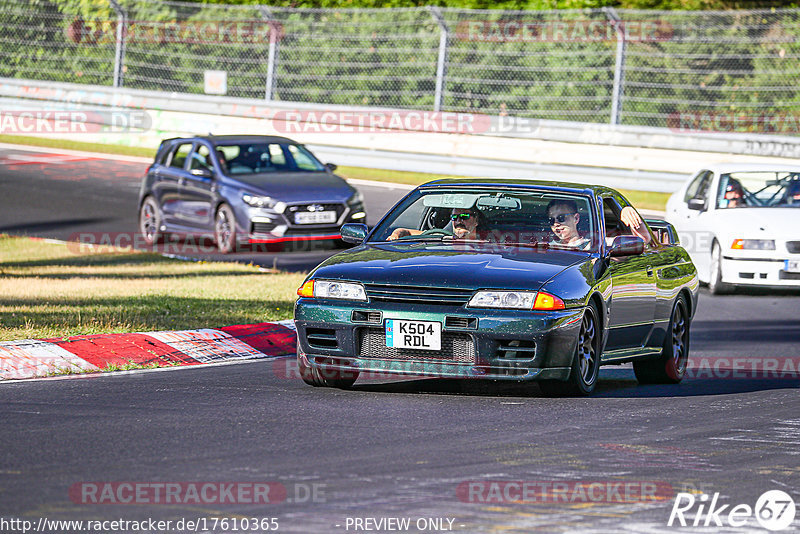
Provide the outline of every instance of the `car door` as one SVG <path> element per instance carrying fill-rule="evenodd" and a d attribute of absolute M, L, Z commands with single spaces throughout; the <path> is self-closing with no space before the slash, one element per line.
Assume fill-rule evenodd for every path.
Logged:
<path fill-rule="evenodd" d="M 175 144 L 170 151 L 165 161 L 165 165 L 161 166 L 155 175 L 153 189 L 159 202 L 164 220 L 167 224 L 181 224 L 179 190 L 180 180 L 184 178 L 186 173 L 184 169 L 193 145 L 192 141 Z"/>
<path fill-rule="evenodd" d="M 197 142 L 188 158 L 188 168 L 179 183 L 179 195 L 181 210 L 182 224 L 194 228 L 205 230 L 211 229 L 213 225 L 213 204 L 217 190 L 213 163 L 211 146 L 203 142 Z"/>
<path fill-rule="evenodd" d="M 707 274 L 710 268 L 710 257 L 713 238 L 711 214 L 714 208 L 714 199 L 711 192 L 716 190 L 713 186 L 716 176 L 712 171 L 707 170 L 698 174 L 687 188 L 682 201 L 678 203 L 672 218 L 679 233 L 682 246 L 688 251 L 703 280 L 707 280 Z M 704 209 L 698 210 L 689 208 L 690 201 L 701 201 Z"/>
<path fill-rule="evenodd" d="M 656 258 L 646 250 L 644 254 L 608 258 L 609 265 L 606 274 L 612 281 L 612 291 L 608 319 L 609 332 L 605 350 L 611 351 L 641 347 L 645 345 L 654 324 L 656 301 L 656 289 L 653 262 Z M 606 234 L 606 247 L 618 235 L 632 235 L 629 229 L 620 221 L 621 201 L 609 195 L 602 197 L 604 227 Z"/>

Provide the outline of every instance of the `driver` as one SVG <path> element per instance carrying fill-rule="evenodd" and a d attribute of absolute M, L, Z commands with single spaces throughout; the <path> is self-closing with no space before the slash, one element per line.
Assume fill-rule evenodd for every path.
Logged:
<path fill-rule="evenodd" d="M 551 245 L 566 246 L 583 250 L 588 249 L 591 245 L 590 240 L 580 235 L 577 226 L 580 219 L 576 202 L 568 199 L 554 199 L 549 202 L 547 208 L 548 220 L 552 231 L 555 235 L 557 239 L 550 242 Z"/>
<path fill-rule="evenodd" d="M 727 208 L 731 208 L 746 207 L 746 201 L 744 197 L 744 191 L 741 184 L 738 180 L 730 178 L 727 184 L 724 197 L 727 201 Z"/>
<path fill-rule="evenodd" d="M 478 210 L 474 208 L 469 209 L 463 208 L 454 208 L 451 212 L 450 220 L 452 221 L 453 235 L 454 239 L 478 239 L 481 231 L 485 229 L 486 223 L 484 215 Z M 421 230 L 404 228 L 396 228 L 387 239 L 389 241 L 398 239 L 404 237 L 418 235 L 425 233 Z"/>

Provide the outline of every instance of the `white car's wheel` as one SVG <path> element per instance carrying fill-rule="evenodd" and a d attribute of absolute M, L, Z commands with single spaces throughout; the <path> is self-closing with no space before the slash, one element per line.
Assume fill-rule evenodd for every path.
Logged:
<path fill-rule="evenodd" d="M 716 295 L 720 295 L 730 293 L 733 288 L 730 284 L 723 282 L 722 275 L 722 257 L 721 248 L 718 242 L 713 243 L 710 266 L 709 279 L 709 289 L 711 294 Z"/>

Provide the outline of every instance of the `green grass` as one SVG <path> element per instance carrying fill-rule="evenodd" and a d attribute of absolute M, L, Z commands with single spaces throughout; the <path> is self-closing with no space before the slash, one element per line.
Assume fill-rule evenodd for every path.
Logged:
<path fill-rule="evenodd" d="M 62 338 L 74 335 L 202 328 L 288 319 L 292 316 L 296 288 L 302 283 L 304 275 L 262 271 L 255 266 L 232 263 L 200 263 L 169 259 L 156 254 L 125 251 L 94 253 L 61 244 L 0 235 L 0 341 L 27 338 Z"/>
<path fill-rule="evenodd" d="M 93 152 L 149 157 L 153 157 L 155 150 L 145 148 L 70 141 L 33 137 L 0 135 L 0 142 L 16 144 L 88 151 Z M 417 185 L 433 180 L 447 178 L 464 178 L 460 176 L 364 168 L 345 166 L 340 166 L 337 170 L 337 174 L 350 179 L 361 179 L 413 185 Z M 650 192 L 620 189 L 619 191 L 637 208 L 663 211 L 670 195 L 666 193 Z"/>

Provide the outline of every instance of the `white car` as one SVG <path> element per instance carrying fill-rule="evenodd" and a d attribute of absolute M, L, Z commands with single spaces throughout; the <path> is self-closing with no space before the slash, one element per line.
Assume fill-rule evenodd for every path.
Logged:
<path fill-rule="evenodd" d="M 668 200 L 666 218 L 676 228 L 682 245 L 689 253 L 697 268 L 700 281 L 707 283 L 712 294 L 726 293 L 738 285 L 788 287 L 800 287 L 800 165 L 742 164 L 725 163 L 712 165 L 695 173 L 689 181 Z"/>

